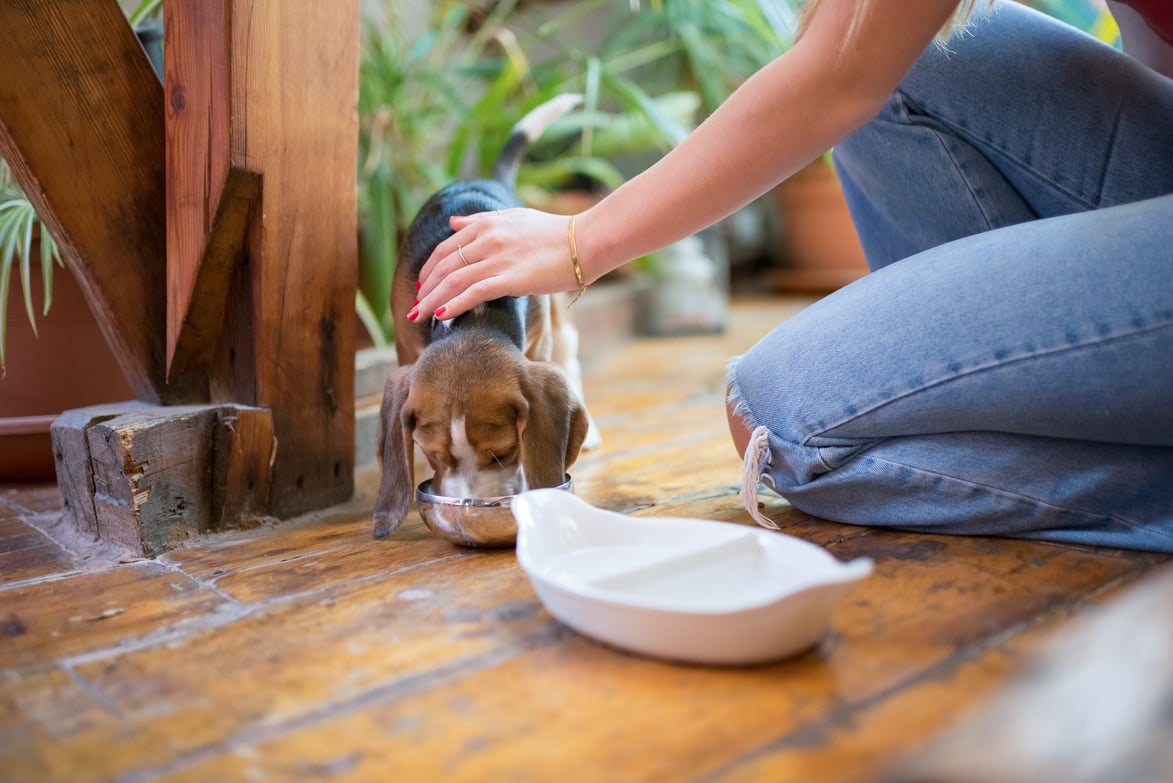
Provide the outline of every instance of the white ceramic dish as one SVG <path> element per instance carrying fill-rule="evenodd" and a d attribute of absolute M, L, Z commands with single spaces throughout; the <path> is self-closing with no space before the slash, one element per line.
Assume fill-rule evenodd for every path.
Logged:
<path fill-rule="evenodd" d="M 541 489 L 523 493 L 513 498 L 512 509 L 518 523 L 517 558 L 544 605 L 557 618 L 578 632 L 613 646 L 646 655 L 684 662 L 722 665 L 762 663 L 795 655 L 815 645 L 826 631 L 830 612 L 851 585 L 872 572 L 871 560 L 864 558 L 844 564 L 816 545 L 778 532 L 703 519 L 634 517 L 600 509 L 567 492 Z"/>

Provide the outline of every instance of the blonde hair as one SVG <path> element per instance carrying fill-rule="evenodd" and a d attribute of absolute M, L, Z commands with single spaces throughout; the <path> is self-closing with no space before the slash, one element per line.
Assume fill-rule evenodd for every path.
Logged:
<path fill-rule="evenodd" d="M 965 28 L 972 17 L 980 0 L 960 0 L 956 9 L 946 24 L 938 33 L 934 41 L 940 46 L 945 46 L 954 33 Z M 798 28 L 798 37 L 802 35 L 820 4 L 820 0 L 806 0 L 801 10 Z M 869 4 L 870 0 L 859 0 L 853 15 L 853 19 L 844 42 L 851 41 L 857 31 L 858 25 Z M 995 0 L 989 0 L 986 4 L 987 9 L 994 5 Z"/>

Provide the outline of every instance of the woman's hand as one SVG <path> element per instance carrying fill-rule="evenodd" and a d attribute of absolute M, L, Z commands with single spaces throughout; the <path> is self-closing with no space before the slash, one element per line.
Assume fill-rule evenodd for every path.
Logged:
<path fill-rule="evenodd" d="M 451 218 L 450 223 L 455 233 L 437 246 L 420 272 L 418 302 L 407 318 L 418 322 L 433 315 L 446 320 L 457 316 L 484 302 L 501 297 L 546 294 L 577 290 L 578 286 L 571 260 L 568 231 L 569 216 L 551 214 L 532 209 L 519 208 Z"/>

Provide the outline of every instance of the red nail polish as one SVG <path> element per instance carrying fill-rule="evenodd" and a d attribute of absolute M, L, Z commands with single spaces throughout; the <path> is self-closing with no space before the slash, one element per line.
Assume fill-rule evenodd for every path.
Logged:
<path fill-rule="evenodd" d="M 437 318 L 441 318 L 444 314 L 446 310 L 446 307 L 442 306 L 437 308 L 434 313 Z"/>
<path fill-rule="evenodd" d="M 411 309 L 407 315 L 407 320 L 413 321 L 417 318 L 419 313 L 418 306 L 416 306 Z"/>
<path fill-rule="evenodd" d="M 418 306 L 419 302 L 418 298 L 413 301 L 413 307 Z"/>
<path fill-rule="evenodd" d="M 415 287 L 417 291 L 421 289 L 422 285 L 418 280 L 417 280 L 415 284 Z"/>

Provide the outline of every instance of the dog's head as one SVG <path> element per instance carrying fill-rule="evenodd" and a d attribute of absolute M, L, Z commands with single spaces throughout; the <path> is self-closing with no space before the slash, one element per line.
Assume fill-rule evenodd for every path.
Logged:
<path fill-rule="evenodd" d="M 433 491 L 451 497 L 497 497 L 562 483 L 567 469 L 576 460 L 588 427 L 586 411 L 568 384 L 562 369 L 550 363 L 529 361 L 519 350 L 493 339 L 457 335 L 430 346 L 414 364 L 398 369 L 386 383 L 380 414 L 376 448 L 382 470 L 374 515 L 376 537 L 382 538 L 394 531 L 405 518 L 415 491 L 414 454 L 417 444 L 433 470 Z"/>

